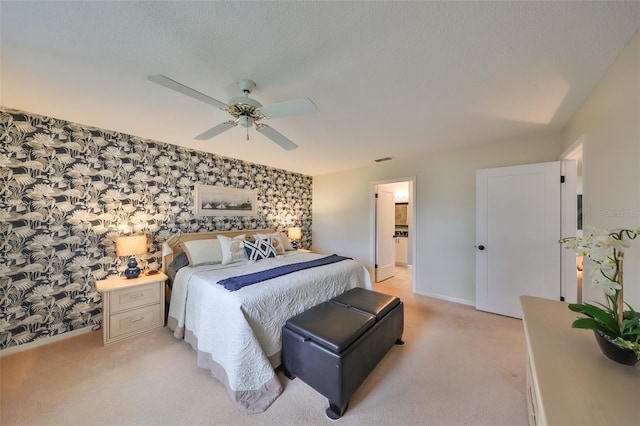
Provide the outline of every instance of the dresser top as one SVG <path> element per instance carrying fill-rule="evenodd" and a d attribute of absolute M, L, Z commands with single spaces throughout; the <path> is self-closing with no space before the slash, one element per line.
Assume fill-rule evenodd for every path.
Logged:
<path fill-rule="evenodd" d="M 639 424 L 640 418 L 640 370 L 635 367 L 625 366 L 608 359 L 602 354 L 591 330 L 573 329 L 570 324 L 579 316 L 568 309 L 567 303 L 529 296 L 520 296 L 523 313 L 523 322 L 527 340 L 528 352 L 535 383 L 541 402 L 539 409 L 540 424 L 557 425 L 624 425 Z"/>

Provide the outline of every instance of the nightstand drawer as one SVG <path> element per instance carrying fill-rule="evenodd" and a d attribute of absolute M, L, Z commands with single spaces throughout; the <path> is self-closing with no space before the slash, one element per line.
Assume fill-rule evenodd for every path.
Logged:
<path fill-rule="evenodd" d="M 109 339 L 116 339 L 121 336 L 130 335 L 143 331 L 158 327 L 162 327 L 164 322 L 162 305 L 156 305 L 131 311 L 121 313 L 109 316 Z"/>
<path fill-rule="evenodd" d="M 110 312 L 111 314 L 146 305 L 159 303 L 161 298 L 161 285 L 164 283 L 153 283 L 109 292 L 110 304 Z"/>

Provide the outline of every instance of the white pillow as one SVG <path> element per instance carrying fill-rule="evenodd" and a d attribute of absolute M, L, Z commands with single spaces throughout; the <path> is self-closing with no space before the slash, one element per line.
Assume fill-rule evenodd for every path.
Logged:
<path fill-rule="evenodd" d="M 275 250 L 278 255 L 284 254 L 285 250 L 283 242 L 280 233 L 267 234 L 263 234 L 257 233 L 255 236 L 256 240 L 265 240 L 274 247 Z"/>
<path fill-rule="evenodd" d="M 198 240 L 188 241 L 181 243 L 181 246 L 188 258 L 190 266 L 197 266 L 207 264 L 218 264 L 222 262 L 223 258 L 221 244 L 217 239 L 207 239 L 203 240 Z"/>
<path fill-rule="evenodd" d="M 283 247 L 285 251 L 291 251 L 295 250 L 293 246 L 286 233 L 282 232 L 280 234 L 281 240 L 283 244 Z"/>
<path fill-rule="evenodd" d="M 218 235 L 217 237 L 221 245 L 222 253 L 222 263 L 223 265 L 244 260 L 247 260 L 247 255 L 244 249 L 244 245 L 245 233 L 232 238 L 221 235 Z"/>

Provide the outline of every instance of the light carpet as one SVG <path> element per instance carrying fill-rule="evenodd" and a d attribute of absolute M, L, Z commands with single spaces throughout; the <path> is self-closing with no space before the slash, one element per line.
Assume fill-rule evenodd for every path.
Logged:
<path fill-rule="evenodd" d="M 389 281 L 374 285 L 376 290 L 399 296 L 405 304 L 405 346 L 392 348 L 351 399 L 349 408 L 342 418 L 333 423 L 324 416 L 327 400 L 299 379 L 289 381 L 280 371 L 279 376 L 284 388 L 282 395 L 263 413 L 248 415 L 241 413 L 230 400 L 224 388 L 204 370 L 197 367 L 195 352 L 183 341 L 175 339 L 167 328 L 106 347 L 101 346 L 101 330 L 0 358 L 0 425 L 318 425 L 332 423 L 349 425 L 527 425 L 525 386 L 526 347 L 521 320 L 477 311 L 472 307 L 415 295 L 406 287 Z"/>

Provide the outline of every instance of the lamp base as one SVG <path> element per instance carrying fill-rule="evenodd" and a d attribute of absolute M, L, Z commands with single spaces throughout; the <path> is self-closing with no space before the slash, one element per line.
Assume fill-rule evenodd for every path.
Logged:
<path fill-rule="evenodd" d="M 140 269 L 137 265 L 137 260 L 133 257 L 131 257 L 127 265 L 129 267 L 124 271 L 124 275 L 129 279 L 137 278 L 139 275 L 141 270 Z"/>

